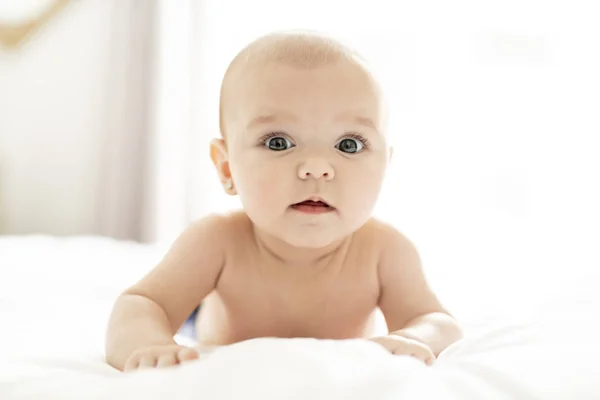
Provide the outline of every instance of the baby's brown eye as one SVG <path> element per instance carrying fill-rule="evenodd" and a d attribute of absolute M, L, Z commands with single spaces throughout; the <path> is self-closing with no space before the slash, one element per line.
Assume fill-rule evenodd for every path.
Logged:
<path fill-rule="evenodd" d="M 276 137 L 269 138 L 265 143 L 265 144 L 270 150 L 277 151 L 281 151 L 286 150 L 292 147 L 293 147 L 293 145 L 289 140 L 285 138 L 280 136 L 276 136 Z"/>
<path fill-rule="evenodd" d="M 336 146 L 340 151 L 347 153 L 355 153 L 360 152 L 363 148 L 364 147 L 363 143 L 356 139 L 352 138 L 345 138 L 340 141 Z"/>

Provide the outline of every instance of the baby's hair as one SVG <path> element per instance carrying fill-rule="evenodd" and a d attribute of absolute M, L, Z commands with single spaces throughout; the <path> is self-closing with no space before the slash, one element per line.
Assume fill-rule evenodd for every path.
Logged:
<path fill-rule="evenodd" d="M 219 112 L 219 122 L 221 134 L 226 137 L 224 124 L 223 109 L 224 97 L 232 72 L 241 66 L 254 65 L 259 65 L 271 62 L 284 64 L 303 69 L 311 69 L 342 62 L 350 62 L 364 64 L 364 59 L 354 50 L 335 39 L 313 31 L 283 31 L 269 34 L 258 38 L 240 51 L 230 64 L 225 74 L 221 88 Z"/>
<path fill-rule="evenodd" d="M 249 63 L 254 61 L 265 62 L 269 61 L 287 64 L 296 67 L 310 69 L 343 61 L 355 60 L 358 56 L 356 52 L 335 39 L 315 32 L 303 31 L 287 31 L 269 34 L 261 37 L 242 50 L 236 58 L 241 61 Z"/>

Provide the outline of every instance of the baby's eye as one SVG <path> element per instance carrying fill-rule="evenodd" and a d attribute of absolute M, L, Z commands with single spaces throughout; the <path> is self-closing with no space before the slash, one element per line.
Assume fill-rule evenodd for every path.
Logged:
<path fill-rule="evenodd" d="M 275 137 L 268 138 L 265 142 L 264 144 L 271 150 L 276 151 L 281 151 L 286 150 L 292 147 L 293 147 L 293 145 L 289 139 L 279 136 L 273 136 Z"/>
<path fill-rule="evenodd" d="M 349 154 L 361 152 L 365 146 L 364 142 L 356 138 L 345 138 L 340 140 L 335 147 L 341 151 L 345 153 L 351 153 Z"/>

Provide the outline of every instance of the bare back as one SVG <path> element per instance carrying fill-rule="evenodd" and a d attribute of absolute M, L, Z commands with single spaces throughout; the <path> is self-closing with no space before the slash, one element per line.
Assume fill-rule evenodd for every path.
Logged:
<path fill-rule="evenodd" d="M 243 212 L 229 217 L 227 222 L 229 235 L 225 249 L 225 262 L 214 291 L 204 300 L 197 324 L 198 340 L 206 344 L 223 345 L 258 337 L 311 337 L 325 339 L 338 339 L 368 337 L 372 334 L 380 292 L 377 268 L 381 247 L 374 222 L 369 222 L 329 255 L 311 265 L 287 265 L 262 249 L 257 243 L 251 221 Z"/>

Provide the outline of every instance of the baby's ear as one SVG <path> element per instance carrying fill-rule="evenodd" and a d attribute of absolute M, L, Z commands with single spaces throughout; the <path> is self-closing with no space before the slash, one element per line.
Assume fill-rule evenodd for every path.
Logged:
<path fill-rule="evenodd" d="M 235 194 L 235 190 L 232 178 L 229 164 L 227 147 L 225 141 L 222 139 L 213 139 L 210 144 L 210 157 L 217 171 L 220 180 L 228 194 Z"/>

